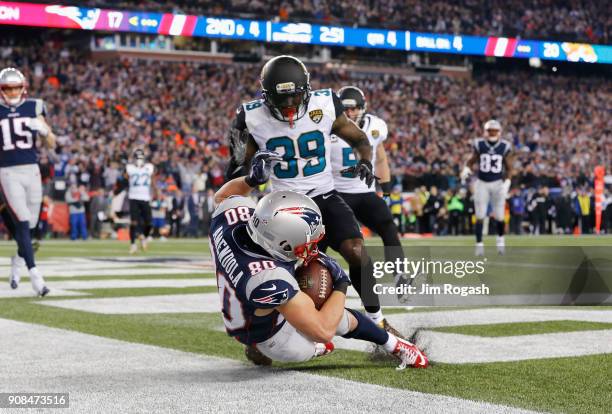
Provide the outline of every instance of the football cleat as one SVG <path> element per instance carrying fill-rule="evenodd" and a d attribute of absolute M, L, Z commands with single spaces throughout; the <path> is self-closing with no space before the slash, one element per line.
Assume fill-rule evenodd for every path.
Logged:
<path fill-rule="evenodd" d="M 399 331 L 389 324 L 389 322 L 385 319 L 383 319 L 383 321 L 376 325 L 383 329 L 390 334 L 398 338 L 405 339 L 406 339 L 404 335 L 402 335 Z"/>
<path fill-rule="evenodd" d="M 257 346 L 249 345 L 245 347 L 245 355 L 247 359 L 253 363 L 258 366 L 269 366 L 272 364 L 272 360 L 268 357 L 261 353 L 256 347 Z"/>
<path fill-rule="evenodd" d="M 335 347 L 333 343 L 331 342 L 327 342 L 329 343 L 316 343 L 315 346 L 315 352 L 314 357 L 320 357 L 328 355 L 334 351 Z"/>
<path fill-rule="evenodd" d="M 39 296 L 43 297 L 47 295 L 50 291 L 50 289 L 45 286 L 44 286 L 40 292 L 39 291 Z"/>
<path fill-rule="evenodd" d="M 480 257 L 484 256 L 484 245 L 481 241 L 481 243 L 477 243 L 475 249 L 475 256 Z"/>
<path fill-rule="evenodd" d="M 137 245 L 134 243 L 130 245 L 129 254 L 133 254 L 137 253 L 138 249 Z"/>
<path fill-rule="evenodd" d="M 496 241 L 496 245 L 497 251 L 499 255 L 504 255 L 505 253 L 505 243 L 504 236 L 497 236 Z"/>
<path fill-rule="evenodd" d="M 422 351 L 415 345 L 408 341 L 401 338 L 397 338 L 397 344 L 392 354 L 400 360 L 400 365 L 395 369 L 402 370 L 409 366 L 415 368 L 426 368 L 429 364 L 428 359 Z"/>

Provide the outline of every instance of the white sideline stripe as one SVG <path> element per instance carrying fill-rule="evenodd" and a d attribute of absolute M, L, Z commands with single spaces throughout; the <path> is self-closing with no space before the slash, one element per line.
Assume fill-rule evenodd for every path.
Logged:
<path fill-rule="evenodd" d="M 156 295 L 151 296 L 106 298 L 63 300 L 53 300 L 37 302 L 37 304 L 102 314 L 136 314 L 159 313 L 215 313 L 221 310 L 219 294 L 214 293 L 198 294 Z M 347 299 L 347 306 L 360 307 L 360 299 Z"/>
<path fill-rule="evenodd" d="M 3 280 L 0 284 L 0 299 L 20 298 L 29 297 L 35 297 L 37 296 L 34 292 L 29 281 L 22 282 L 17 290 L 13 290 L 9 287 L 8 283 Z M 89 296 L 88 293 L 77 292 L 59 289 L 59 288 L 50 287 L 51 291 L 49 295 L 60 296 Z"/>
<path fill-rule="evenodd" d="M 0 319 L 0 349 L 19 349 L 19 353 L 1 352 L 0 358 L 3 374 L 0 378 L 0 389 L 24 392 L 70 392 L 70 408 L 60 411 L 73 413 L 92 412 L 259 412 L 273 412 L 281 407 L 283 412 L 321 412 L 316 409 L 324 406 L 330 411 L 347 411 L 360 413 L 387 412 L 424 413 L 528 413 L 516 408 L 450 397 L 391 388 L 287 370 L 257 368 L 237 361 L 205 356 L 147 345 L 132 343 L 48 327 Z M 410 370 L 400 373 L 410 380 Z"/>
<path fill-rule="evenodd" d="M 417 344 L 424 348 L 431 360 L 448 363 L 475 363 L 513 361 L 543 358 L 564 357 L 612 353 L 612 330 L 602 330 L 501 337 L 485 337 L 429 331 L 424 330 L 417 335 Z M 540 322 L 565 320 L 595 322 L 612 322 L 612 311 L 548 309 L 480 309 L 456 311 L 422 312 L 388 315 L 388 321 L 401 332 L 411 336 L 417 327 L 428 328 L 448 326 L 481 325 L 520 322 Z M 367 352 L 371 349 L 371 345 L 362 341 L 354 341 L 336 337 L 333 341 L 338 348 Z"/>
<path fill-rule="evenodd" d="M 70 268 L 59 269 L 61 268 L 47 269 L 40 266 L 44 276 L 70 277 L 89 276 L 115 276 L 144 275 L 170 275 L 193 274 L 209 274 L 210 271 L 194 269 L 164 268 L 151 268 L 115 269 L 102 269 L 90 268 L 90 270 L 73 270 Z"/>

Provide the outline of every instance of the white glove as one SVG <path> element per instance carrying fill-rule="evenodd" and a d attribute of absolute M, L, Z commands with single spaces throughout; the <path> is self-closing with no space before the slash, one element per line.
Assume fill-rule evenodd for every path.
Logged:
<path fill-rule="evenodd" d="M 46 123 L 41 120 L 42 119 L 34 118 L 29 118 L 26 122 L 26 126 L 30 129 L 37 132 L 42 136 L 44 137 L 48 136 L 50 130 Z"/>
<path fill-rule="evenodd" d="M 505 195 L 507 195 L 510 189 L 511 184 L 511 180 L 508 178 L 504 180 L 502 186 Z"/>
<path fill-rule="evenodd" d="M 460 177 L 462 181 L 465 181 L 472 173 L 472 172 L 471 168 L 466 165 L 467 166 L 464 166 L 460 174 Z"/>

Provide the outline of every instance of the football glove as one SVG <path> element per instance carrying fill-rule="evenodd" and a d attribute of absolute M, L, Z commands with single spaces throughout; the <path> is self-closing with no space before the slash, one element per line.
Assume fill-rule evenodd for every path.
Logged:
<path fill-rule="evenodd" d="M 472 172 L 471 168 L 466 165 L 467 166 L 464 166 L 460 174 L 460 178 L 464 183 L 466 179 L 467 180 L 472 173 Z"/>
<path fill-rule="evenodd" d="M 333 280 L 333 290 L 338 290 L 345 294 L 349 285 L 351 284 L 349 277 L 339 264 L 333 259 L 320 251 L 316 259 L 327 268 L 331 275 Z"/>
<path fill-rule="evenodd" d="M 37 118 L 27 118 L 26 124 L 25 124 L 30 130 L 35 131 L 44 137 L 48 136 L 48 135 L 50 131 L 49 127 L 41 120 Z"/>
<path fill-rule="evenodd" d="M 349 167 L 341 171 L 342 174 L 348 175 L 354 178 L 355 177 L 359 176 L 360 179 L 365 182 L 368 187 L 371 187 L 374 181 L 377 177 L 373 173 L 373 169 L 372 165 L 370 161 L 365 159 L 360 159 L 356 165 Z"/>
<path fill-rule="evenodd" d="M 256 153 L 251 161 L 251 165 L 250 174 L 245 178 L 245 182 L 251 187 L 255 187 L 259 185 L 264 184 L 269 180 L 273 161 L 281 161 L 282 157 L 277 153 L 272 151 L 263 150 Z"/>

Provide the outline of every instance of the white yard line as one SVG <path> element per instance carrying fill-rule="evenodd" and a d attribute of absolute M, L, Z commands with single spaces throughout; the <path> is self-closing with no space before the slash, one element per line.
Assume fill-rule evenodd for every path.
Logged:
<path fill-rule="evenodd" d="M 0 388 L 5 392 L 69 392 L 70 408 L 61 412 L 147 413 L 152 412 L 295 412 L 318 413 L 322 410 L 359 413 L 384 412 L 427 413 L 517 413 L 524 411 L 509 407 L 442 396 L 402 390 L 291 371 L 257 368 L 236 361 L 199 355 L 147 345 L 131 343 L 48 327 L 0 319 L 0 350 L 0 364 L 3 374 L 0 378 Z M 402 373 L 409 381 L 410 369 Z"/>

